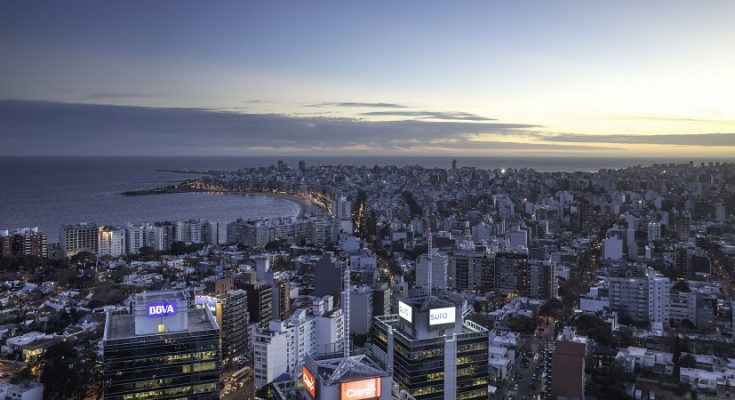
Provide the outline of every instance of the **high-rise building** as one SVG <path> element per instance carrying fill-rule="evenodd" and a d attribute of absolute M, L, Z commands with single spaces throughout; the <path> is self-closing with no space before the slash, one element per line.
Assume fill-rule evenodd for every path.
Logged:
<path fill-rule="evenodd" d="M 288 372 L 295 374 L 303 364 L 307 355 L 328 354 L 343 350 L 344 320 L 341 309 L 334 308 L 333 300 L 329 295 L 315 301 L 310 309 L 298 309 L 286 321 L 270 321 L 268 329 L 259 329 L 256 334 L 254 342 L 254 360 L 255 386 L 259 389 L 265 386 L 282 374 Z"/>
<path fill-rule="evenodd" d="M 529 288 L 528 275 L 528 254 L 524 251 L 516 251 L 514 252 L 500 252 L 495 254 L 495 289 L 498 294 L 504 295 L 510 293 L 518 293 L 526 296 Z"/>
<path fill-rule="evenodd" d="M 238 289 L 219 294 L 215 296 L 196 296 L 196 303 L 208 307 L 215 317 L 220 330 L 220 337 L 223 365 L 227 366 L 247 355 L 249 342 L 247 326 L 249 322 L 249 316 L 247 308 L 247 294 L 244 290 Z"/>
<path fill-rule="evenodd" d="M 304 399 L 327 400 L 337 399 L 362 400 L 388 400 L 392 398 L 392 385 L 391 374 L 380 367 L 366 355 L 352 355 L 345 358 L 343 354 L 327 354 L 318 356 L 307 356 L 301 371 L 296 371 L 301 377 L 300 384 Z"/>
<path fill-rule="evenodd" d="M 314 279 L 314 290 L 313 295 L 318 297 L 331 296 L 339 303 L 341 296 L 343 272 L 343 263 L 331 252 L 324 252 L 315 266 Z"/>
<path fill-rule="evenodd" d="M 649 222 L 648 225 L 648 240 L 650 241 L 654 241 L 661 240 L 661 223 L 657 222 Z"/>
<path fill-rule="evenodd" d="M 675 249 L 675 269 L 676 277 L 684 279 L 688 278 L 690 274 L 690 270 L 689 266 L 690 262 L 690 250 L 694 250 L 685 244 L 678 244 Z"/>
<path fill-rule="evenodd" d="M 108 313 L 103 338 L 103 397 L 110 400 L 186 398 L 202 400 L 219 399 L 219 378 L 221 371 L 219 328 L 208 308 L 190 308 L 186 293 L 182 291 L 143 292 L 136 295 L 132 313 Z"/>
<path fill-rule="evenodd" d="M 284 320 L 291 314 L 290 295 L 290 282 L 285 279 L 275 280 L 273 286 L 273 299 L 278 299 L 277 304 L 274 304 L 273 310 L 273 314 L 278 317 L 279 320 Z"/>
<path fill-rule="evenodd" d="M 125 226 L 126 238 L 125 240 L 126 244 L 126 250 L 127 254 L 135 255 L 139 253 L 139 249 L 147 245 L 146 240 L 147 227 L 143 224 L 128 224 Z"/>
<path fill-rule="evenodd" d="M 558 291 L 558 285 L 554 266 L 549 261 L 535 260 L 530 260 L 528 268 L 528 297 L 547 300 L 557 297 Z"/>
<path fill-rule="evenodd" d="M 378 316 L 383 315 L 390 314 L 391 302 L 391 290 L 390 286 L 386 283 L 376 283 L 373 287 L 373 293 L 372 295 L 373 303 L 372 307 L 373 311 L 373 316 Z"/>
<path fill-rule="evenodd" d="M 465 303 L 448 295 L 437 296 L 416 295 L 399 301 L 399 315 L 375 316 L 371 336 L 370 350 L 381 368 L 393 372 L 393 380 L 398 386 L 416 399 L 488 399 L 488 379 L 489 333 L 484 327 L 464 319 Z"/>
<path fill-rule="evenodd" d="M 431 279 L 432 283 L 431 287 L 437 289 L 446 289 L 448 286 L 448 279 L 449 259 L 447 255 L 438 251 L 438 249 L 432 249 L 432 255 L 427 254 L 421 255 L 417 261 L 416 270 L 416 287 L 428 288 L 429 286 L 428 282 L 429 276 L 428 269 L 431 268 Z M 431 261 L 430 263 L 429 257 L 431 257 Z"/>
<path fill-rule="evenodd" d="M 639 322 L 648 321 L 649 316 L 648 291 L 649 287 L 647 278 L 643 277 L 618 277 L 614 276 L 609 278 L 609 301 L 611 310 L 626 315 Z"/>
<path fill-rule="evenodd" d="M 495 285 L 495 262 L 494 255 L 485 252 L 465 250 L 457 250 L 449 255 L 449 286 L 463 291 L 484 292 L 494 289 Z"/>
<path fill-rule="evenodd" d="M 106 226 L 100 226 L 98 232 L 98 257 L 107 256 L 118 257 L 125 254 L 126 250 L 125 240 L 126 236 L 124 229 L 118 227 Z"/>
<path fill-rule="evenodd" d="M 551 396 L 555 399 L 584 400 L 585 366 L 585 361 L 587 354 L 587 337 L 577 336 L 573 329 L 569 327 L 565 327 L 564 332 L 557 338 L 552 356 L 551 385 Z"/>
<path fill-rule="evenodd" d="M 63 252 L 68 258 L 80 252 L 89 252 L 94 254 L 98 254 L 98 228 L 97 224 L 82 223 L 74 225 L 69 225 L 62 227 L 60 234 L 60 244 Z"/>
<path fill-rule="evenodd" d="M 672 285 L 669 278 L 657 274 L 653 268 L 647 269 L 648 287 L 648 309 L 649 307 L 648 319 L 653 327 L 663 328 L 663 325 L 668 324 L 670 318 L 671 296 L 671 289 Z"/>
<path fill-rule="evenodd" d="M 262 327 L 267 327 L 272 317 L 272 297 L 273 295 L 271 286 L 267 283 L 263 281 L 258 281 L 244 284 L 243 287 L 247 294 L 247 299 L 250 322 L 258 323 Z"/>
<path fill-rule="evenodd" d="M 373 289 L 367 286 L 357 286 L 351 288 L 350 295 L 350 330 L 352 334 L 364 335 L 369 333 L 373 317 Z"/>
<path fill-rule="evenodd" d="M 0 230 L 0 257 L 23 256 L 48 257 L 47 236 L 36 227 L 30 228 L 18 228 L 15 233 L 11 234 L 8 230 Z"/>

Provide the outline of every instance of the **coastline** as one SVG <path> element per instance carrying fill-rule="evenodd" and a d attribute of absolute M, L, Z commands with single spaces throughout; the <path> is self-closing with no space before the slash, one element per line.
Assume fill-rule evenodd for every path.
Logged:
<path fill-rule="evenodd" d="M 300 196 L 295 194 L 251 191 L 231 191 L 213 190 L 191 189 L 180 189 L 172 190 L 169 188 L 145 190 L 123 192 L 122 195 L 127 196 L 136 196 L 159 195 L 185 193 L 204 193 L 249 196 L 265 196 L 281 198 L 295 203 L 299 206 L 299 211 L 296 217 L 301 217 L 307 214 L 325 214 L 325 209 L 321 206 L 309 201 Z"/>

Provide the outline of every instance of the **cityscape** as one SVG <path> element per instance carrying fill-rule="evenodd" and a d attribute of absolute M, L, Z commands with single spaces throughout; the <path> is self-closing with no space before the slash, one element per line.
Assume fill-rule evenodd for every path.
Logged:
<path fill-rule="evenodd" d="M 7 2 L 0 4 L 0 47 L 8 57 L 0 66 L 0 400 L 302 400 L 574 400 L 735 399 L 735 60 L 733 56 L 735 4 L 716 1 L 701 5 L 673 2 L 609 4 L 572 1 L 558 3 L 366 4 L 231 2 Z"/>

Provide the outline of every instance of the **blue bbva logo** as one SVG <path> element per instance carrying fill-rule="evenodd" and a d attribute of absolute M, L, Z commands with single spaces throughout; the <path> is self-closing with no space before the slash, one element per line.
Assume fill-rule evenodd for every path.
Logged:
<path fill-rule="evenodd" d="M 176 315 L 176 303 L 155 303 L 153 304 L 147 304 L 147 316 L 150 317 L 165 316 Z"/>

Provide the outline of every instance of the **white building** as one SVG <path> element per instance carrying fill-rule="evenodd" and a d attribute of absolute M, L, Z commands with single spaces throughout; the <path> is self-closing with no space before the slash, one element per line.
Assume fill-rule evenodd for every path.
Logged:
<path fill-rule="evenodd" d="M 126 253 L 126 237 L 125 230 L 121 228 L 108 226 L 100 226 L 98 232 L 98 257 L 107 256 L 118 257 Z"/>
<path fill-rule="evenodd" d="M 126 254 L 138 254 L 141 247 L 147 246 L 146 245 L 145 237 L 146 233 L 146 226 L 142 224 L 129 224 L 125 226 L 126 234 Z"/>
<path fill-rule="evenodd" d="M 43 396 L 44 386 L 39 383 L 32 382 L 20 384 L 13 384 L 0 382 L 0 400 L 43 400 Z"/>
<path fill-rule="evenodd" d="M 653 241 L 660 240 L 661 238 L 661 224 L 658 222 L 649 222 L 648 225 L 648 239 L 649 241 Z"/>
<path fill-rule="evenodd" d="M 619 350 L 615 358 L 616 362 L 627 372 L 632 373 L 638 367 L 649 370 L 655 370 L 656 372 L 668 375 L 672 375 L 674 366 L 672 353 L 664 352 L 660 352 L 644 348 L 630 346 L 626 348 Z"/>
<path fill-rule="evenodd" d="M 257 389 L 264 387 L 282 374 L 288 372 L 293 373 L 301 368 L 307 354 L 316 355 L 342 351 L 344 331 L 344 320 L 341 309 L 333 309 L 333 300 L 330 295 L 315 301 L 310 309 L 297 309 L 287 321 L 270 321 L 268 329 L 260 329 L 255 333 L 254 348 L 254 359 L 255 385 Z"/>
<path fill-rule="evenodd" d="M 616 260 L 621 260 L 623 253 L 623 242 L 620 238 L 616 237 L 610 237 L 603 240 L 603 259 Z"/>
<path fill-rule="evenodd" d="M 432 287 L 437 288 L 444 289 L 448 287 L 448 273 L 449 261 L 447 255 L 439 252 L 438 249 L 432 249 L 432 255 L 431 259 L 432 269 Z M 428 288 L 428 276 L 429 258 L 427 254 L 420 256 L 416 266 L 416 287 Z"/>
<path fill-rule="evenodd" d="M 668 324 L 670 317 L 671 295 L 670 297 L 671 285 L 670 279 L 657 274 L 655 270 L 649 268 L 647 272 L 648 284 L 648 296 L 649 320 L 653 327 L 658 327 L 662 328 L 664 324 Z"/>

